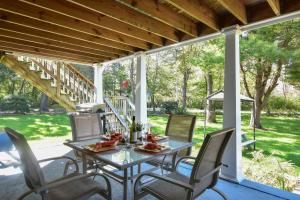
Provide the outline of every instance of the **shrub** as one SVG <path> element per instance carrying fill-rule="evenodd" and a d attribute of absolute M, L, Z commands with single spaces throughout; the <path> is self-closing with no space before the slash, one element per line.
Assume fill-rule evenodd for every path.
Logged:
<path fill-rule="evenodd" d="M 297 182 L 297 178 L 295 166 L 290 162 L 280 159 L 271 155 L 266 157 L 261 151 L 256 151 L 252 153 L 253 159 L 245 162 L 244 172 L 247 177 L 258 182 L 273 186 L 274 187 L 282 189 L 289 191 L 293 191 L 295 189 Z"/>
<path fill-rule="evenodd" d="M 162 103 L 161 107 L 165 113 L 171 114 L 172 113 L 176 113 L 178 110 L 178 102 L 176 101 L 166 101 Z"/>
<path fill-rule="evenodd" d="M 4 111 L 13 111 L 17 113 L 24 113 L 29 112 L 29 104 L 25 98 L 21 96 L 20 96 L 9 95 L 4 97 L 0 104 L 0 109 Z"/>
<path fill-rule="evenodd" d="M 270 110 L 287 111 L 300 111 L 300 103 L 299 99 L 288 98 L 280 97 L 274 97 L 274 96 L 270 98 L 268 105 Z"/>

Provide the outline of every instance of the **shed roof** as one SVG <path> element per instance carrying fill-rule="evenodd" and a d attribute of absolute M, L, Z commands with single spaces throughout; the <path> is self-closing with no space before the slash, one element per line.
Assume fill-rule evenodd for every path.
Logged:
<path fill-rule="evenodd" d="M 218 101 L 223 101 L 224 99 L 224 91 L 222 90 L 219 91 L 214 93 L 206 97 L 207 100 Z M 251 98 L 242 94 L 240 94 L 240 98 L 242 102 L 243 101 L 254 102 L 254 99 Z"/>

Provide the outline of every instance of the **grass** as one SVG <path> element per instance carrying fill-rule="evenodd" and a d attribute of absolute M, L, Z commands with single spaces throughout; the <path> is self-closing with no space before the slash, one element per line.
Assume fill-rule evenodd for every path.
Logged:
<path fill-rule="evenodd" d="M 267 130 L 257 130 L 257 150 L 263 150 L 264 154 L 268 155 L 272 154 L 275 156 L 294 163 L 300 174 L 300 119 L 291 117 L 276 117 L 262 116 L 262 123 Z M 0 130 L 6 127 L 10 127 L 24 134 L 28 140 L 35 140 L 52 137 L 69 138 L 71 137 L 71 131 L 68 116 L 64 114 L 48 115 L 50 114 L 39 114 L 35 115 L 1 116 L 0 118 Z M 163 115 L 159 116 L 149 116 L 149 120 L 153 127 L 151 132 L 162 134 L 164 134 L 165 127 L 167 123 L 168 115 Z M 203 115 L 197 113 L 197 120 L 195 132 L 194 141 L 196 144 L 192 152 L 196 154 L 203 141 Z M 248 139 L 252 137 L 252 129 L 248 128 L 250 115 L 242 114 L 242 128 L 247 134 Z M 222 116 L 218 115 L 217 118 L 218 123 L 214 124 L 209 124 L 207 128 L 207 132 L 211 132 L 222 128 Z M 245 159 L 249 159 L 252 157 L 251 153 L 252 151 L 245 149 L 243 155 Z"/>
<path fill-rule="evenodd" d="M 37 114 L 35 115 L 26 115 L 8 116 L 4 116 L 0 117 L 0 130 L 4 129 L 5 127 L 9 127 L 14 129 L 20 132 L 25 135 L 28 140 L 35 140 L 42 139 L 48 137 L 62 137 L 69 138 L 71 134 L 71 130 L 69 120 L 66 114 L 61 114 L 52 115 L 46 114 Z"/>
<path fill-rule="evenodd" d="M 300 173 L 300 119 L 291 117 L 276 117 L 262 116 L 262 124 L 266 130 L 256 130 L 256 141 L 257 139 L 256 148 L 258 150 L 262 150 L 265 155 L 269 155 L 273 154 L 273 156 L 278 157 L 284 160 L 289 161 L 295 164 L 297 172 Z M 196 154 L 203 141 L 203 127 L 204 129 L 203 120 L 204 119 L 203 115 L 197 114 L 197 121 L 195 130 L 194 135 L 194 141 L 196 144 L 192 154 Z M 165 127 L 167 122 L 167 115 L 160 116 L 150 116 L 149 118 L 151 123 L 153 127 L 152 132 L 164 134 Z M 251 139 L 253 136 L 253 132 L 252 128 L 249 128 L 248 125 L 250 120 L 250 116 L 246 114 L 242 114 L 242 130 L 246 133 L 248 138 Z M 207 128 L 207 132 L 210 132 L 218 130 L 222 128 L 222 116 L 218 115 L 217 118 L 217 123 L 213 124 L 209 124 Z M 243 152 L 243 156 L 245 160 L 252 158 L 252 151 L 244 148 Z"/>

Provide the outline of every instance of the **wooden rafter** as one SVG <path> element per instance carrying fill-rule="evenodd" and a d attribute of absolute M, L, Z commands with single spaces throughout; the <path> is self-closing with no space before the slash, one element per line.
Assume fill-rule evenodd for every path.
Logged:
<path fill-rule="evenodd" d="M 113 48 L 119 49 L 130 52 L 134 52 L 135 48 L 132 47 L 124 44 L 108 40 L 97 36 L 93 36 L 66 28 L 57 26 L 53 24 L 48 23 L 19 15 L 12 13 L 0 10 L 0 20 L 6 21 L 12 23 L 21 25 L 35 29 L 45 31 L 56 34 L 62 35 L 64 36 L 87 41 L 102 45 Z"/>
<path fill-rule="evenodd" d="M 76 56 L 77 55 L 85 56 L 86 57 L 92 59 L 97 59 L 101 60 L 110 59 L 108 58 L 100 55 L 96 55 L 89 53 L 85 52 L 81 52 L 74 50 L 67 49 L 59 47 L 52 46 L 45 44 L 38 43 L 33 41 L 34 40 L 28 41 L 29 40 L 19 39 L 2 35 L 0 30 L 0 40 L 13 43 L 16 44 L 38 48 L 42 49 L 51 50 L 59 52 L 68 53 Z"/>
<path fill-rule="evenodd" d="M 215 30 L 219 30 L 220 28 L 217 15 L 216 14 L 214 11 L 205 5 L 200 1 L 196 0 L 184 0 L 186 1 L 178 0 L 164 0 L 167 2 L 195 19 L 196 19 L 205 24 L 211 28 Z"/>
<path fill-rule="evenodd" d="M 72 38 L 57 34 L 35 29 L 28 27 L 16 24 L 13 24 L 6 21 L 0 20 L 0 25 L 1 29 L 3 29 L 14 32 L 19 33 L 20 33 L 42 39 L 46 39 L 47 43 L 51 44 L 51 42 L 58 42 L 63 43 L 69 45 L 74 45 L 81 49 L 88 49 L 88 51 L 91 51 L 100 52 L 105 55 L 110 57 L 114 57 L 120 55 L 126 55 L 126 51 L 120 50 L 105 46 L 93 43 L 85 40 L 81 40 Z"/>
<path fill-rule="evenodd" d="M 40 57 L 47 58 L 55 60 L 63 60 L 71 62 L 86 64 L 90 64 L 98 62 L 97 61 L 91 60 L 86 60 L 81 58 L 64 56 L 65 55 L 57 55 L 49 53 L 42 52 L 38 52 L 32 48 L 17 46 L 17 47 L 14 45 L 6 45 L 0 44 L 0 51 L 12 52 L 16 54 L 23 55 L 27 55 L 31 57 Z"/>
<path fill-rule="evenodd" d="M 65 15 L 100 27 L 111 30 L 120 34 L 126 35 L 138 39 L 154 44 L 158 46 L 162 46 L 163 44 L 162 38 L 159 36 L 148 32 L 144 30 L 140 29 L 128 24 L 123 23 L 118 20 L 112 18 L 89 10 L 80 6 L 71 3 L 64 0 L 47 1 L 41 0 L 21 0 L 21 1 L 47 9 L 57 13 Z"/>
<path fill-rule="evenodd" d="M 35 54 L 39 55 L 40 53 L 44 54 L 55 55 L 60 55 L 69 58 L 77 58 L 83 61 L 85 60 L 90 61 L 99 62 L 107 60 L 105 57 L 105 59 L 101 58 L 94 58 L 76 54 L 72 53 L 59 51 L 57 50 L 40 48 L 35 46 L 31 46 L 30 44 L 26 43 L 25 44 L 10 40 L 6 39 L 0 37 L 0 44 L 1 46 L 12 47 L 12 48 L 28 50 L 28 51 L 35 52 Z"/>
<path fill-rule="evenodd" d="M 75 31 L 79 32 L 104 39 L 114 42 L 123 44 L 139 48 L 145 50 L 149 48 L 149 44 L 143 41 L 114 32 L 110 31 L 110 30 L 95 26 L 91 24 L 69 17 L 56 13 L 37 7 L 15 0 L 11 0 L 6 2 L 0 1 L 1 10 L 3 10 L 17 14 L 22 16 L 27 17 L 45 22 L 50 23 L 55 26 L 58 26 L 64 28 L 69 29 L 69 31 Z"/>
<path fill-rule="evenodd" d="M 77 46 L 56 41 L 52 41 L 47 39 L 36 37 L 29 35 L 21 33 L 3 29 L 2 28 L 0 25 L 0 36 L 4 36 L 10 38 L 16 39 L 23 40 L 40 44 L 56 47 L 67 50 L 77 51 L 79 53 L 77 54 L 84 53 L 96 56 L 102 56 L 108 58 L 117 58 L 117 55 L 107 54 L 104 52 L 95 51 L 95 50 Z"/>
<path fill-rule="evenodd" d="M 248 20 L 247 19 L 247 14 L 245 5 L 239 0 L 216 0 L 219 2 L 233 15 L 242 22 L 242 23 L 247 24 Z"/>
<path fill-rule="evenodd" d="M 117 2 L 114 0 L 109 1 L 105 0 L 93 1 L 95 0 L 67 0 L 77 4 L 84 7 L 102 14 L 108 16 L 141 29 L 145 30 L 158 35 L 174 42 L 178 42 L 179 40 L 178 35 L 178 31 L 174 28 L 168 25 L 154 19 L 146 15 L 132 9 L 127 6 Z"/>
<path fill-rule="evenodd" d="M 280 0 L 267 0 L 267 1 L 274 12 L 277 16 L 280 15 Z"/>
<path fill-rule="evenodd" d="M 148 14 L 152 17 L 177 29 L 191 36 L 196 37 L 198 36 L 197 24 L 194 21 L 187 17 L 183 15 L 176 12 L 168 6 L 165 5 L 156 0 L 146 0 L 148 1 L 140 0 L 119 0 L 119 1 L 138 9 Z"/>

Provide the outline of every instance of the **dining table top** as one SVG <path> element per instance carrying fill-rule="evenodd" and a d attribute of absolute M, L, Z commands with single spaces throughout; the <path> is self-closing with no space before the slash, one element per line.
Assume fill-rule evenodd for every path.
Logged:
<path fill-rule="evenodd" d="M 103 141 L 101 138 L 96 138 L 92 139 L 88 139 L 79 141 L 75 141 L 65 142 L 64 144 L 84 154 L 92 157 L 107 164 L 111 165 L 119 169 L 124 169 L 138 164 L 144 162 L 151 160 L 158 156 L 162 156 L 162 155 L 174 153 L 187 148 L 192 147 L 193 143 L 191 142 L 187 142 L 168 138 L 158 142 L 161 146 L 162 145 L 168 148 L 167 149 L 158 153 L 148 152 L 142 151 L 137 148 L 137 144 L 123 145 L 117 145 L 114 149 L 96 153 L 86 149 L 86 145 L 94 144 L 98 142 Z"/>

